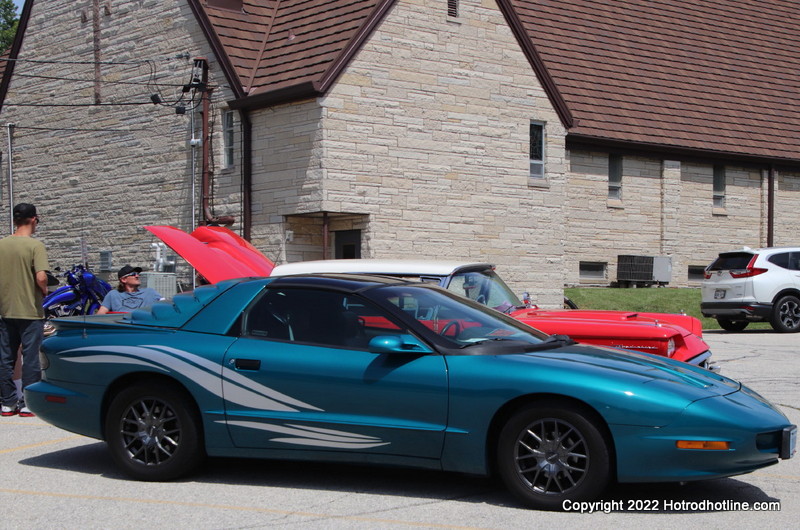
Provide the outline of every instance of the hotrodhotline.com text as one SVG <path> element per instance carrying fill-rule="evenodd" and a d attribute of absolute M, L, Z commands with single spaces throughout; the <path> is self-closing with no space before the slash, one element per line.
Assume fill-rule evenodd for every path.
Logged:
<path fill-rule="evenodd" d="M 627 511 L 642 512 L 652 511 L 661 512 L 684 512 L 747 511 L 781 511 L 780 501 L 753 502 L 724 500 L 720 501 L 641 500 L 622 500 L 583 502 L 574 502 L 566 499 L 562 504 L 562 510 L 570 512 L 590 513 L 601 512 L 606 513 Z"/>

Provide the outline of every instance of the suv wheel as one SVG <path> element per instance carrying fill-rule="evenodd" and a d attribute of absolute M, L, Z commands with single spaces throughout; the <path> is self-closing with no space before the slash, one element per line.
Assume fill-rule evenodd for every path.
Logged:
<path fill-rule="evenodd" d="M 722 329 L 731 332 L 738 332 L 744 330 L 748 326 L 749 322 L 745 321 L 734 321 L 727 318 L 717 318 L 717 322 Z"/>
<path fill-rule="evenodd" d="M 774 306 L 771 324 L 776 331 L 787 333 L 800 331 L 800 299 L 793 295 L 788 295 L 780 298 Z"/>

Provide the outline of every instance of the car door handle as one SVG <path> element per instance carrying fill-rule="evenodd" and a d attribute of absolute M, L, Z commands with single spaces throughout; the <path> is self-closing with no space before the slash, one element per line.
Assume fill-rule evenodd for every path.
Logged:
<path fill-rule="evenodd" d="M 238 359 L 238 358 L 234 360 L 234 365 L 237 370 L 249 370 L 254 371 L 260 369 L 261 361 L 256 359 Z"/>

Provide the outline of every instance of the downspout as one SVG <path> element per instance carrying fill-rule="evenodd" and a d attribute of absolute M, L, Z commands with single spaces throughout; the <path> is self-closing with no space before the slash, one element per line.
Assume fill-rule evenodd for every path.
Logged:
<path fill-rule="evenodd" d="M 767 216 L 767 246 L 770 247 L 774 246 L 774 220 L 775 198 L 775 174 L 774 165 L 770 163 L 768 171 L 768 202 L 767 209 L 768 207 Z"/>
<path fill-rule="evenodd" d="M 328 236 L 329 232 L 329 219 L 328 212 L 323 212 L 323 250 L 322 248 L 323 255 L 323 259 L 329 259 L 328 252 L 329 240 Z"/>
<path fill-rule="evenodd" d="M 14 233 L 15 229 L 13 219 L 12 209 L 14 205 L 13 174 L 13 134 L 15 125 L 11 123 L 7 123 L 8 147 L 8 188 L 9 196 L 8 201 L 9 207 L 9 211 L 10 233 Z"/>
<path fill-rule="evenodd" d="M 224 216 L 220 217 L 216 216 L 211 212 L 209 201 L 211 193 L 210 162 L 210 144 L 211 144 L 209 123 L 210 119 L 210 96 L 211 90 L 208 86 L 208 62 L 203 58 L 199 58 L 194 60 L 197 62 L 202 61 L 201 97 L 202 101 L 202 184 L 201 195 L 202 207 L 205 224 L 214 225 L 223 225 L 230 226 L 235 222 L 235 218 L 230 216 Z"/>
<path fill-rule="evenodd" d="M 250 241 L 252 230 L 252 123 L 249 112 L 245 107 L 240 110 L 240 115 L 242 131 L 242 174 L 241 178 L 242 198 L 242 217 L 243 229 L 242 236 L 245 240 Z"/>

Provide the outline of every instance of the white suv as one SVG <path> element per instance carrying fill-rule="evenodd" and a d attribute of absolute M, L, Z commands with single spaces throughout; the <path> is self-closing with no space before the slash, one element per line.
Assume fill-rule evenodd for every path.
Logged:
<path fill-rule="evenodd" d="M 777 332 L 800 332 L 800 247 L 766 248 L 752 249 L 745 247 L 741 250 L 722 253 L 705 269 L 705 277 L 701 289 L 702 294 L 701 311 L 704 316 L 715 318 L 723 329 L 730 331 L 741 331 L 751 322 L 768 321 Z"/>

